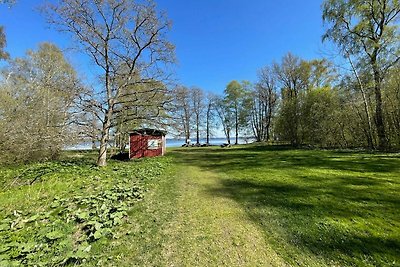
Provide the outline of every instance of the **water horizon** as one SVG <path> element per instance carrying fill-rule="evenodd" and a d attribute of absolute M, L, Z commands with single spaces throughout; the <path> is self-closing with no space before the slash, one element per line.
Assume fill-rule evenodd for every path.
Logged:
<path fill-rule="evenodd" d="M 166 138 L 166 147 L 169 148 L 180 147 L 186 143 L 186 140 L 181 138 Z M 91 150 L 92 148 L 92 143 L 90 142 L 82 142 L 82 143 L 65 147 L 64 150 Z M 225 138 L 219 137 L 217 138 L 210 138 L 210 145 L 220 145 L 228 143 L 227 139 Z M 249 138 L 241 137 L 238 141 L 239 144 L 246 144 L 254 142 L 255 138 Z M 200 138 L 200 144 L 206 144 L 206 138 Z M 196 144 L 196 139 L 191 139 L 190 145 L 191 144 Z M 235 144 L 235 138 L 231 138 L 231 144 Z M 96 147 L 98 150 L 99 146 L 99 142 L 96 142 Z M 130 148 L 128 144 L 127 149 Z"/>

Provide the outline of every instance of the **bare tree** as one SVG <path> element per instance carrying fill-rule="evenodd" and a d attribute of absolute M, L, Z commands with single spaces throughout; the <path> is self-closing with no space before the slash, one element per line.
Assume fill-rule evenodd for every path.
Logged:
<path fill-rule="evenodd" d="M 171 118 L 173 122 L 173 127 L 179 136 L 185 136 L 185 141 L 187 144 L 191 136 L 193 116 L 193 104 L 191 92 L 187 87 L 181 86 L 177 86 L 172 93 L 173 96 L 172 107 L 170 111 L 171 115 Z"/>
<path fill-rule="evenodd" d="M 204 109 L 205 108 L 204 101 L 204 92 L 199 88 L 195 87 L 191 89 L 193 105 L 194 120 L 196 135 L 196 145 L 200 145 L 200 135 L 201 127 L 203 123 Z"/>
<path fill-rule="evenodd" d="M 147 91 L 160 91 L 159 83 L 153 83 L 167 78 L 165 65 L 174 62 L 174 46 L 168 42 L 165 35 L 170 27 L 170 23 L 163 14 L 159 14 L 154 3 L 150 1 L 135 2 L 128 0 L 60 0 L 58 5 L 48 4 L 45 9 L 49 23 L 56 26 L 60 31 L 72 34 L 78 42 L 83 51 L 91 58 L 98 68 L 99 79 L 101 86 L 95 90 L 95 95 L 88 98 L 86 102 L 95 107 L 97 116 L 102 123 L 99 154 L 97 162 L 98 166 L 106 166 L 107 150 L 110 134 L 110 129 L 116 125 L 115 119 L 118 108 L 124 102 L 125 106 L 129 106 L 129 102 L 133 103 L 137 102 L 138 92 L 126 89 L 145 84 L 150 86 Z"/>
<path fill-rule="evenodd" d="M 206 145 L 209 146 L 210 144 L 210 138 L 212 130 L 213 125 L 214 127 L 215 115 L 215 111 L 216 99 L 217 99 L 215 95 L 211 93 L 208 93 L 206 97 L 205 102 L 206 128 Z"/>
<path fill-rule="evenodd" d="M 253 129 L 254 136 L 258 142 L 262 141 L 266 141 L 270 140 L 270 135 L 272 119 L 274 113 L 277 105 L 277 92 L 276 77 L 274 73 L 270 67 L 265 67 L 259 71 L 259 80 L 254 89 L 250 95 L 250 111 L 251 124 Z"/>

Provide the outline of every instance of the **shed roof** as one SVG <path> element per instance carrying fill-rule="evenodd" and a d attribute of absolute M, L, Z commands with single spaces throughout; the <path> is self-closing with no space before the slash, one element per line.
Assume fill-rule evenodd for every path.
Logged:
<path fill-rule="evenodd" d="M 132 135 L 143 135 L 160 136 L 164 136 L 168 133 L 166 131 L 155 129 L 147 128 L 144 128 L 140 129 L 136 129 L 129 133 Z"/>

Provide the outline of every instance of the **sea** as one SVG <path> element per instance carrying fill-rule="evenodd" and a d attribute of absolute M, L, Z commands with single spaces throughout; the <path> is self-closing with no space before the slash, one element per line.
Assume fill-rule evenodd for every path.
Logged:
<path fill-rule="evenodd" d="M 168 139 L 167 137 L 167 141 L 166 146 L 169 147 L 180 147 L 185 144 L 185 139 Z M 210 145 L 220 145 L 228 143 L 226 138 L 210 138 Z M 253 142 L 255 140 L 248 138 L 239 138 L 238 141 L 239 144 L 245 144 Z M 204 144 L 206 143 L 206 139 L 200 139 L 200 144 Z M 196 143 L 196 139 L 191 139 L 191 144 L 195 144 Z M 235 138 L 231 138 L 231 143 L 232 145 L 235 141 Z"/>
<path fill-rule="evenodd" d="M 184 144 L 185 144 L 185 139 L 181 139 L 167 138 L 166 140 L 166 144 L 167 148 L 180 147 Z M 65 150 L 88 150 L 92 149 L 92 144 L 90 143 L 82 143 L 75 145 L 66 147 Z M 210 145 L 220 145 L 225 144 L 227 143 L 227 139 L 225 138 L 210 138 Z M 239 138 L 239 144 L 245 144 L 250 143 L 254 141 L 254 139 L 250 138 Z M 200 144 L 204 144 L 206 143 L 206 139 L 204 138 L 200 139 Z M 195 144 L 196 143 L 196 139 L 191 139 L 191 144 Z M 232 145 L 235 141 L 235 138 L 231 138 L 231 141 Z M 96 144 L 97 146 L 98 148 L 98 144 Z"/>

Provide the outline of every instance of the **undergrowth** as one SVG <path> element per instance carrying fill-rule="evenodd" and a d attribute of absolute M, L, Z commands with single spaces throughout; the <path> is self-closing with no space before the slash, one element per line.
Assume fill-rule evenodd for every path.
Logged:
<path fill-rule="evenodd" d="M 78 265 L 88 261 L 95 262 L 105 256 L 91 253 L 93 245 L 101 239 L 111 239 L 118 238 L 118 229 L 129 223 L 128 211 L 138 202 L 142 200 L 146 191 L 151 185 L 152 180 L 161 175 L 167 164 L 164 158 L 142 160 L 133 162 L 111 162 L 107 168 L 98 168 L 89 161 L 82 159 L 32 164 L 28 166 L 0 169 L 3 181 L 3 191 L 0 195 L 1 204 L 0 221 L 0 266 L 57 266 Z M 47 189 L 40 197 L 32 199 L 31 203 L 20 200 L 15 196 L 22 196 L 29 191 L 42 190 Z M 60 187 L 50 187 L 55 184 L 60 184 Z M 69 188 L 63 192 L 61 188 Z M 14 194 L 13 198 L 6 198 Z"/>

